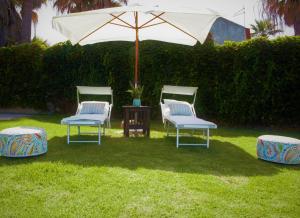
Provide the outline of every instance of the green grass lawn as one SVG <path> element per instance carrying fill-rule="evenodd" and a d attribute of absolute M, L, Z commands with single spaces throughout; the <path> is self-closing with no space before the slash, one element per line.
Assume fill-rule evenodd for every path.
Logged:
<path fill-rule="evenodd" d="M 152 122 L 150 138 L 137 137 L 123 138 L 120 121 L 113 121 L 112 127 L 102 139 L 102 145 L 92 144 L 66 144 L 66 127 L 59 124 L 62 117 L 58 116 L 39 116 L 11 121 L 0 121 L 0 129 L 21 125 L 43 127 L 48 132 L 48 153 L 39 157 L 16 159 L 0 157 L 0 217 L 163 217 L 299 217 L 300 211 L 300 166 L 287 166 L 258 160 L 256 156 L 256 137 L 262 134 L 278 134 L 300 138 L 300 132 L 295 132 L 224 128 L 220 127 L 212 132 L 211 145 L 209 149 L 188 147 L 176 149 L 175 142 L 175 137 L 166 137 L 162 124 L 158 121 Z M 77 134 L 74 127 L 72 134 Z"/>

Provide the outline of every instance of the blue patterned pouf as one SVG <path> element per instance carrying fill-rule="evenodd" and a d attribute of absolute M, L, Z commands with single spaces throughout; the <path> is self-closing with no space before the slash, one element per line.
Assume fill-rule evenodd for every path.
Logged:
<path fill-rule="evenodd" d="M 300 164 L 300 140 L 293 138 L 281 136 L 269 135 L 264 135 L 259 137 L 258 136 L 257 145 L 257 154 L 258 158 L 268 161 L 279 163 L 288 164 Z"/>
<path fill-rule="evenodd" d="M 5 129 L 0 132 L 0 156 L 2 155 L 8 157 L 26 157 L 39 155 L 47 152 L 47 136 L 45 130 L 41 128 L 29 127 L 16 127 L 14 128 Z"/>

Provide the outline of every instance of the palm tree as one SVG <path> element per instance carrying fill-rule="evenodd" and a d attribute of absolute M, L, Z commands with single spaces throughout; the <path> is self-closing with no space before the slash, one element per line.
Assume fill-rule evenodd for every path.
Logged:
<path fill-rule="evenodd" d="M 33 20 L 35 11 L 34 10 L 41 8 L 42 4 L 46 4 L 47 0 L 15 0 L 17 6 L 21 7 L 22 24 L 21 35 L 21 41 L 24 42 L 30 42 L 31 40 L 31 27 L 32 21 L 36 21 L 38 20 Z"/>
<path fill-rule="evenodd" d="M 20 35 L 21 19 L 15 8 L 15 3 L 11 0 L 0 0 L 0 6 L 1 4 L 0 11 L 0 46 L 3 46 L 10 43 L 16 42 L 20 40 Z"/>
<path fill-rule="evenodd" d="M 33 4 L 33 0 L 24 0 L 22 1 L 21 10 L 22 22 L 21 37 L 21 41 L 24 42 L 30 42 L 31 38 L 31 24 L 32 16 Z"/>
<path fill-rule="evenodd" d="M 289 26 L 293 26 L 295 34 L 296 35 L 300 35 L 300 0 L 262 0 L 262 3 L 264 11 L 267 15 L 270 18 L 275 22 L 283 22 L 283 20 L 285 24 Z"/>
<path fill-rule="evenodd" d="M 38 15 L 34 9 L 38 9 L 44 4 L 45 4 L 47 0 L 0 0 L 0 46 L 12 43 L 25 42 L 31 42 L 31 22 L 33 22 L 36 34 L 36 27 L 38 20 Z M 21 8 L 21 18 L 16 9 L 17 8 Z"/>
<path fill-rule="evenodd" d="M 250 35 L 257 37 L 262 36 L 262 37 L 266 37 L 274 35 L 280 32 L 282 32 L 282 30 L 276 29 L 276 26 L 270 21 L 272 20 L 267 19 L 265 20 L 259 20 L 261 21 L 255 20 L 255 24 L 253 24 L 252 23 L 251 28 L 254 32 Z"/>
<path fill-rule="evenodd" d="M 54 6 L 59 12 L 63 13 L 65 12 L 70 13 L 86 11 L 91 10 L 99 9 L 103 8 L 119 6 L 122 3 L 127 4 L 127 0 L 121 0 L 117 1 L 111 0 L 55 0 L 54 2 Z"/>

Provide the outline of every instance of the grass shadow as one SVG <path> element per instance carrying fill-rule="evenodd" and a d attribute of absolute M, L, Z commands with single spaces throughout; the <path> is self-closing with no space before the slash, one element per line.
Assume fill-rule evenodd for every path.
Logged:
<path fill-rule="evenodd" d="M 102 137 L 102 146 L 95 143 L 83 144 L 81 143 L 67 144 L 65 136 L 61 137 L 55 136 L 48 141 L 48 153 L 42 156 L 26 159 L 20 159 L 4 158 L 0 159 L 0 165 L 10 165 L 27 164 L 35 162 L 58 162 L 67 164 L 78 165 L 85 167 L 118 167 L 133 170 L 140 168 L 168 171 L 178 173 L 203 174 L 221 176 L 258 176 L 256 175 L 269 176 L 278 173 L 283 166 L 267 162 L 261 161 L 255 157 L 234 144 L 217 140 L 211 140 L 211 146 L 209 149 L 203 148 L 187 147 L 176 149 L 174 137 L 152 138 L 145 138 L 139 137 L 135 138 L 113 137 L 106 136 Z"/>
<path fill-rule="evenodd" d="M 87 167 L 93 166 L 100 167 L 119 167 L 134 170 L 140 168 L 155 170 L 161 170 L 173 172 L 231 176 L 255 176 L 260 175 L 267 176 L 275 174 L 285 168 L 294 169 L 299 170 L 299 166 L 286 166 L 258 160 L 255 153 L 255 138 L 263 132 L 249 129 L 235 129 L 221 128 L 211 131 L 213 137 L 210 143 L 211 145 L 209 149 L 203 148 L 187 147 L 176 149 L 174 136 L 170 137 L 165 137 L 164 129 L 161 121 L 155 121 L 151 123 L 151 138 L 137 137 L 124 138 L 122 134 L 121 124 L 120 120 L 112 122 L 113 129 L 109 130 L 107 135 L 102 137 L 102 145 L 84 143 L 74 144 L 66 144 L 66 127 L 59 124 L 62 116 L 37 116 L 21 119 L 17 121 L 4 121 L 2 128 L 13 126 L 28 124 L 45 128 L 49 136 L 48 145 L 48 154 L 34 158 L 16 159 L 0 157 L 0 165 L 8 165 L 29 164 L 35 162 L 59 162 Z M 240 140 L 239 137 L 248 137 L 250 138 Z M 92 139 L 96 139 L 94 135 Z"/>

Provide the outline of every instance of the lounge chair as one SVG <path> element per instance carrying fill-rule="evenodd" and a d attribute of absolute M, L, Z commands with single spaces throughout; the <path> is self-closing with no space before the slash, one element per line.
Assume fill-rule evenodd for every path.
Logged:
<path fill-rule="evenodd" d="M 101 127 L 103 127 L 103 134 L 105 134 L 105 125 L 110 128 L 110 123 L 111 111 L 113 104 L 113 92 L 111 87 L 95 87 L 81 86 L 77 86 L 77 98 L 78 106 L 76 114 L 73 116 L 68 117 L 61 120 L 61 124 L 67 125 L 67 143 L 74 142 L 98 142 L 99 146 L 101 143 Z M 70 138 L 70 126 L 77 126 L 78 132 L 79 137 L 81 133 L 90 134 L 98 134 L 98 141 L 81 141 L 83 140 L 71 141 Z M 101 101 L 86 101 L 80 102 L 80 94 L 89 95 L 111 95 L 111 102 Z M 80 132 L 80 126 L 93 126 L 98 127 L 98 132 Z"/>
<path fill-rule="evenodd" d="M 167 135 L 169 135 L 168 130 L 169 124 L 175 125 L 176 131 L 176 148 L 183 145 L 194 146 L 205 146 L 209 149 L 209 130 L 217 128 L 217 125 L 213 123 L 196 117 L 194 106 L 196 98 L 197 91 L 198 87 L 171 86 L 166 85 L 162 89 L 160 99 L 160 103 L 162 115 L 162 120 L 164 125 L 167 129 Z M 206 144 L 194 144 L 180 143 L 180 130 L 184 129 L 190 129 L 195 130 L 202 129 L 204 134 L 206 132 Z M 163 99 L 163 94 L 167 94 L 184 95 L 194 96 L 193 101 L 191 104 L 185 101 L 180 101 L 172 99 Z"/>

